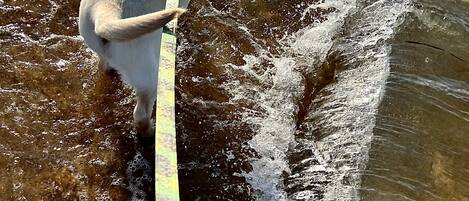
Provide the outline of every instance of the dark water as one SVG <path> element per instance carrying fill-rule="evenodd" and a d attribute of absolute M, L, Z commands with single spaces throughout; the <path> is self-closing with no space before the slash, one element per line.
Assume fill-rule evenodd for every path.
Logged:
<path fill-rule="evenodd" d="M 181 173 L 180 177 L 182 198 L 186 200 L 253 200 L 252 195 L 261 193 L 246 182 L 244 173 L 252 171 L 251 158 L 261 157 L 248 143 L 256 133 L 258 128 L 245 120 L 247 116 L 254 117 L 257 113 L 260 119 L 266 109 L 257 103 L 258 99 L 254 98 L 257 90 L 271 90 L 274 84 L 271 79 L 275 64 L 272 58 L 281 57 L 284 51 L 281 39 L 314 22 L 325 21 L 323 14 L 333 11 L 333 9 L 316 9 L 301 20 L 303 11 L 316 1 L 232 1 L 228 3 L 224 1 L 192 1 L 189 12 L 198 14 L 181 20 L 180 45 L 178 54 L 177 89 L 177 112 L 178 150 Z M 261 59 L 247 72 L 239 66 L 247 64 L 245 55 Z M 253 87 L 245 94 L 234 94 L 235 88 L 244 86 Z"/>
<path fill-rule="evenodd" d="M 431 1 L 422 1 L 415 4 L 419 9 L 415 12 L 409 14 L 392 42 L 392 48 L 390 64 L 391 68 L 384 96 L 378 112 L 368 164 L 363 177 L 362 192 L 363 200 L 469 200 L 469 163 L 466 159 L 469 155 L 469 79 L 469 3 L 460 1 L 435 2 Z"/>
<path fill-rule="evenodd" d="M 469 151 L 469 2 L 462 0 L 437 1 L 431 0 L 292 0 L 288 1 L 244 0 L 195 0 L 180 21 L 176 98 L 180 187 L 183 200 L 469 200 L 469 165 L 466 159 Z M 133 93 L 115 76 L 110 76 L 98 71 L 95 57 L 84 45 L 77 31 L 78 0 L 42 0 L 26 1 L 0 0 L 0 171 L 0 200 L 153 200 L 152 168 L 152 152 L 136 145 L 132 125 Z"/>

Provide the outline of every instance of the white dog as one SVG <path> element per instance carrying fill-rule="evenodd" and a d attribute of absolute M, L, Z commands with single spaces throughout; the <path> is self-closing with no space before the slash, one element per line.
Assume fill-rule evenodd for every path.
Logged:
<path fill-rule="evenodd" d="M 113 70 L 117 70 L 123 79 L 135 89 L 137 97 L 137 104 L 133 112 L 134 122 L 139 137 L 150 137 L 154 135 L 153 125 L 151 121 L 151 117 L 154 103 L 156 98 L 157 80 L 162 29 L 165 24 L 185 12 L 185 9 L 177 8 L 167 9 L 163 10 L 165 4 L 165 0 L 82 0 L 80 5 L 79 20 L 79 30 L 87 45 L 100 56 L 100 68 L 106 71 Z"/>

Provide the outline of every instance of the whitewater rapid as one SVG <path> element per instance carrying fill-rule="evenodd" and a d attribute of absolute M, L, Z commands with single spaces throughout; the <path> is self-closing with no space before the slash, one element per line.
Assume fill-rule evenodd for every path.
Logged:
<path fill-rule="evenodd" d="M 245 65 L 236 67 L 250 73 L 254 73 L 251 69 L 263 62 L 263 58 L 271 61 L 272 67 L 265 71 L 269 73 L 255 75 L 260 83 L 270 83 L 268 89 L 229 83 L 234 97 L 240 97 L 258 100 L 259 111 L 244 113 L 242 119 L 253 127 L 255 133 L 249 144 L 260 156 L 251 159 L 252 171 L 243 174 L 256 191 L 257 200 L 288 200 L 292 199 L 305 200 L 317 199 L 330 200 L 358 200 L 357 190 L 360 186 L 360 172 L 365 166 L 377 109 L 384 91 L 384 86 L 389 73 L 389 61 L 390 47 L 389 42 L 400 23 L 404 14 L 410 11 L 410 1 L 361 1 L 349 0 L 347 1 L 330 1 L 309 5 L 302 15 L 319 8 L 326 10 L 332 8 L 336 10 L 326 15 L 327 20 L 315 23 L 285 38 L 281 43 L 285 53 L 278 56 L 259 54 L 263 56 L 244 56 Z M 328 93 L 313 103 L 314 107 L 309 112 L 307 119 L 315 119 L 305 123 L 307 128 L 307 135 L 311 135 L 319 129 L 328 133 L 321 139 L 312 136 L 311 140 L 302 140 L 294 137 L 297 131 L 295 115 L 298 111 L 297 101 L 305 89 L 301 71 L 315 71 L 331 52 L 339 52 L 345 59 L 344 67 L 337 70 L 336 81 L 325 88 Z M 301 149 L 311 150 L 313 154 L 309 158 L 305 158 L 300 162 L 307 164 L 314 160 L 316 164 L 311 164 L 302 170 L 293 172 L 290 168 L 288 157 L 301 151 L 295 148 L 299 144 L 303 145 Z M 288 194 L 285 189 L 294 187 L 300 191 Z M 286 178 L 292 181 L 287 187 L 283 184 Z M 298 66 L 306 65 L 313 69 L 302 69 Z"/>

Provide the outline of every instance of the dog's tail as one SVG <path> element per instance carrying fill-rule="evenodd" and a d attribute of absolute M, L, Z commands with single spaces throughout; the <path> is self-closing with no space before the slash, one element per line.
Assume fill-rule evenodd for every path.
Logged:
<path fill-rule="evenodd" d="M 178 17 L 187 10 L 179 8 L 168 9 L 135 17 L 121 19 L 120 14 L 120 9 L 114 5 L 105 1 L 101 1 L 94 6 L 93 13 L 93 17 L 95 24 L 95 31 L 98 36 L 111 41 L 125 41 L 134 39 L 163 27 L 167 23 L 173 19 Z"/>

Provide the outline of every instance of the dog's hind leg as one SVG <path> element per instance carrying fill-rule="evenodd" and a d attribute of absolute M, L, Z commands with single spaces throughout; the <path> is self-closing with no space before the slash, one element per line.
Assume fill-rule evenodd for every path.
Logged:
<path fill-rule="evenodd" d="M 134 115 L 134 121 L 137 132 L 138 137 L 142 138 L 146 138 L 154 136 L 154 128 L 151 117 L 152 115 L 154 103 L 156 99 L 156 84 L 154 89 L 139 91 L 137 88 L 137 104 L 134 110 L 133 117 Z"/>

